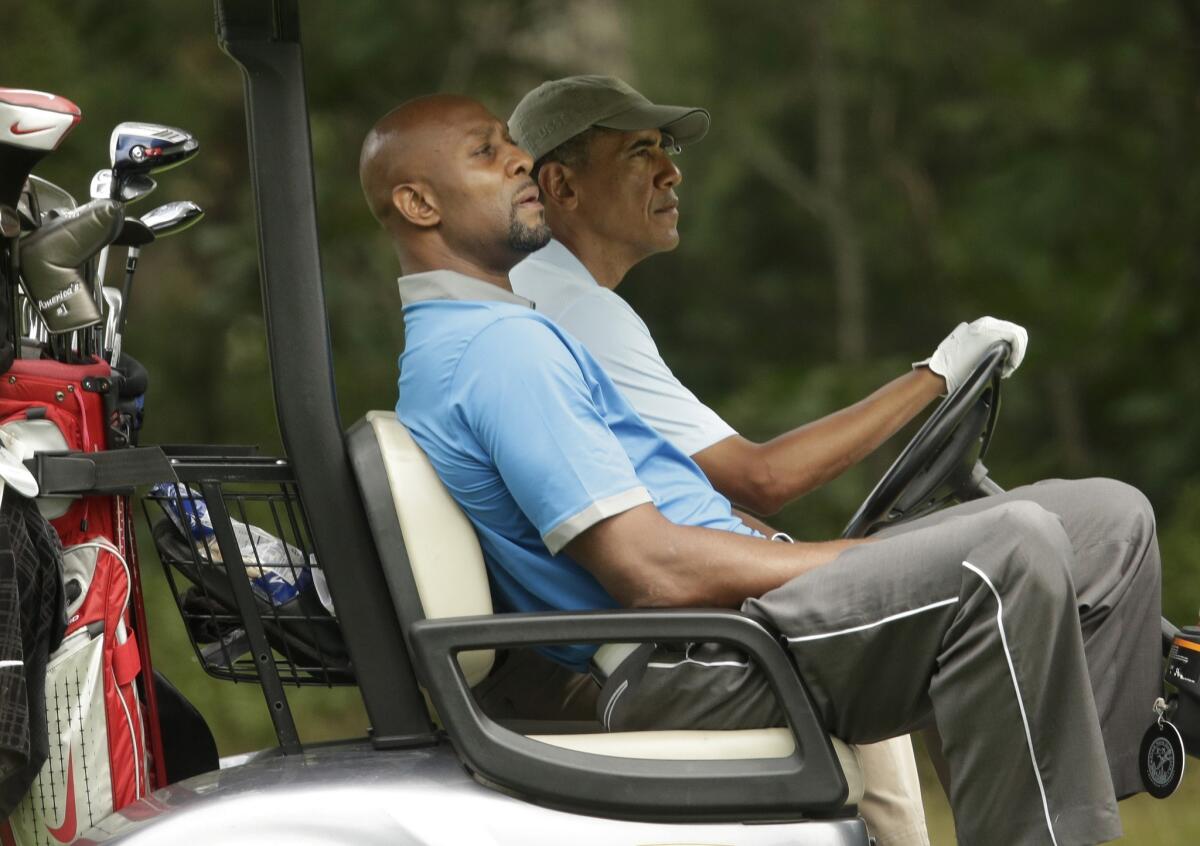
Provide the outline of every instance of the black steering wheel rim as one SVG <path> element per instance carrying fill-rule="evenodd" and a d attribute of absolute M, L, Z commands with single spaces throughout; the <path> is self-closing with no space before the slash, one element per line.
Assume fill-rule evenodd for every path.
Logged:
<path fill-rule="evenodd" d="M 1001 374 L 1012 351 L 1008 342 L 1000 341 L 989 347 L 969 377 L 936 408 L 874 487 L 846 526 L 843 538 L 863 537 L 885 526 L 930 510 L 929 497 L 951 479 L 953 491 L 937 504 L 962 493 L 973 477 L 972 470 L 986 454 L 999 411 Z M 963 459 L 977 442 L 980 446 L 977 458 L 969 463 Z M 912 509 L 925 505 L 915 514 Z"/>

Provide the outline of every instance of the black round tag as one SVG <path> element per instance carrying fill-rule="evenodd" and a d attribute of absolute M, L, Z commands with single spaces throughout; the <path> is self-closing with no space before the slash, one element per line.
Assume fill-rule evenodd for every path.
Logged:
<path fill-rule="evenodd" d="M 1140 770 L 1143 783 L 1150 795 L 1158 799 L 1166 798 L 1175 792 L 1183 777 L 1185 761 L 1184 745 L 1179 731 L 1171 722 L 1163 720 L 1150 726 L 1143 738 L 1140 749 Z"/>

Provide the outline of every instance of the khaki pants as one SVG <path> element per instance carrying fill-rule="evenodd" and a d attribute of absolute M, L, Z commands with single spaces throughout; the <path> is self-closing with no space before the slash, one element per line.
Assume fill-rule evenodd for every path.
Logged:
<path fill-rule="evenodd" d="M 930 846 L 917 769 L 910 737 L 903 736 L 871 744 L 864 744 L 854 747 L 858 755 L 864 782 L 864 794 L 859 806 L 859 810 L 878 846 Z"/>

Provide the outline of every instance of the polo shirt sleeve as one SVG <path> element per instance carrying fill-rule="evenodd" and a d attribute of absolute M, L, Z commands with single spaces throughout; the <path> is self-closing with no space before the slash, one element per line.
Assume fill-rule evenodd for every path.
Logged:
<path fill-rule="evenodd" d="M 630 305 L 615 292 L 598 288 L 593 292 L 578 299 L 560 314 L 556 321 L 583 344 L 609 375 L 630 404 L 645 421 L 685 454 L 692 455 L 736 433 L 732 427 L 681 383 L 662 358 L 646 324 Z"/>
<path fill-rule="evenodd" d="M 537 530 L 550 553 L 555 555 L 570 541 L 597 522 L 652 500 L 651 496 L 637 476 L 630 459 L 593 400 L 590 386 L 575 358 L 554 331 L 535 319 L 513 318 L 496 321 L 477 335 L 463 354 L 455 374 L 454 395 L 465 422 L 497 468 L 511 496 Z"/>

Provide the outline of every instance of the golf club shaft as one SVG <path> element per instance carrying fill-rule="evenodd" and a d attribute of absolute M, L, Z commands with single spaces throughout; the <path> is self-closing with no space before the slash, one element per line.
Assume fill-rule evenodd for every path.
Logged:
<path fill-rule="evenodd" d="M 140 254 L 140 247 L 130 247 L 128 251 L 125 274 L 121 290 L 121 308 L 116 320 L 116 335 L 118 339 L 122 336 L 128 310 L 132 287 L 132 282 L 137 266 Z"/>

